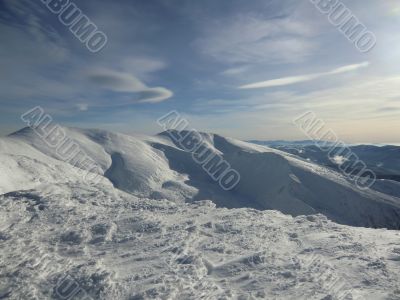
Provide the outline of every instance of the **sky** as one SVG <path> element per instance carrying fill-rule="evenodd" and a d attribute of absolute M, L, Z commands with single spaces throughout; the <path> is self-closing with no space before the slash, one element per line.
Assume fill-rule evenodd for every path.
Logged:
<path fill-rule="evenodd" d="M 277 139 L 296 140 L 306 139 L 306 135 L 293 125 L 293 120 L 308 111 L 312 111 L 345 142 L 400 143 L 400 0 L 354 0 L 341 2 L 376 36 L 376 45 L 370 52 L 362 53 L 308 0 L 203 0 L 199 1 L 179 0 L 98 0 L 72 1 L 109 39 L 101 51 L 93 53 L 39 0 L 0 0 L 0 135 L 5 135 L 26 126 L 19 117 L 26 111 L 39 105 L 59 124 L 73 127 L 98 128 L 127 133 L 154 134 L 163 130 L 157 124 L 157 119 L 174 109 L 188 120 L 191 129 L 216 133 L 241 139 L 273 140 Z"/>

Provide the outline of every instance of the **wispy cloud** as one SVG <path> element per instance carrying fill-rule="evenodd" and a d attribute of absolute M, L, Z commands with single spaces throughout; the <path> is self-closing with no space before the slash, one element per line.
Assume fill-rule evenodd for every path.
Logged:
<path fill-rule="evenodd" d="M 28 0 L 4 0 L 3 7 L 0 11 L 0 34 L 7 42 L 0 50 L 0 76 L 1 80 L 0 84 L 1 96 L 3 107 L 12 103 L 19 103 L 19 110 L 34 103 L 39 104 L 62 114 L 67 111 L 74 115 L 76 111 L 83 112 L 98 108 L 109 107 L 120 107 L 140 103 L 158 103 L 173 97 L 173 92 L 167 88 L 153 83 L 158 82 L 157 72 L 166 69 L 168 64 L 163 60 L 148 54 L 144 55 L 138 51 L 133 51 L 130 43 L 126 43 L 118 49 L 122 51 L 129 49 L 129 53 L 122 55 L 117 51 L 106 51 L 100 55 L 88 55 L 73 38 L 69 32 L 65 32 L 53 15 L 39 3 L 34 3 Z M 88 8 L 87 12 L 102 24 L 104 19 L 102 14 L 96 16 L 96 11 Z M 115 34 L 111 34 L 114 43 L 119 43 L 121 39 Z M 107 32 L 113 32 L 108 25 Z"/>
<path fill-rule="evenodd" d="M 257 17 L 253 15 L 240 15 L 231 19 L 216 21 L 212 23 L 210 28 L 206 28 L 203 36 L 197 39 L 195 43 L 196 47 L 204 54 L 208 55 L 221 62 L 232 63 L 253 63 L 266 62 L 275 64 L 278 63 L 288 63 L 301 61 L 312 53 L 318 47 L 312 38 L 315 34 L 313 29 L 303 23 L 286 18 L 279 17 L 267 19 Z"/>
<path fill-rule="evenodd" d="M 286 77 L 259 82 L 243 85 L 238 88 L 242 89 L 254 89 L 265 88 L 289 85 L 314 80 L 325 76 L 334 75 L 350 72 L 357 70 L 361 68 L 369 67 L 369 62 L 364 62 L 359 64 L 354 64 L 341 67 L 335 69 L 327 72 L 310 74 L 297 76 Z"/>
<path fill-rule="evenodd" d="M 126 93 L 132 93 L 133 98 L 132 102 L 143 103 L 156 103 L 164 101 L 172 97 L 173 96 L 173 92 L 163 87 L 149 87 L 139 79 L 132 74 L 105 69 L 99 69 L 91 72 L 88 76 L 89 80 L 100 88 L 115 92 Z"/>

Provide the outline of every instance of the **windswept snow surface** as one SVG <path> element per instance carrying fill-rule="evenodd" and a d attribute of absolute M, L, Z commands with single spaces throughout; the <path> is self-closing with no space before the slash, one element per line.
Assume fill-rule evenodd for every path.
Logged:
<path fill-rule="evenodd" d="M 99 166 L 100 181 L 82 177 L 82 172 L 62 159 L 30 129 L 25 129 L 0 140 L 0 299 L 63 299 L 59 284 L 68 275 L 80 288 L 74 299 L 180 299 L 346 299 L 400 299 L 400 232 L 391 229 L 399 228 L 399 198 L 374 191 L 361 191 L 334 172 L 280 151 L 210 134 L 202 134 L 210 148 L 229 162 L 241 174 L 241 181 L 234 190 L 227 192 L 220 188 L 198 164 L 165 133 L 154 137 L 124 135 L 97 130 L 66 129 L 67 133 Z M 378 227 L 383 229 L 352 227 L 347 225 Z"/>
<path fill-rule="evenodd" d="M 88 295 L 93 299 L 332 299 L 339 295 L 347 295 L 347 299 L 400 299 L 400 235 L 398 231 L 358 228 L 335 224 L 321 215 L 292 217 L 276 211 L 260 211 L 252 209 L 232 209 L 216 208 L 210 200 L 191 204 L 176 204 L 170 201 L 139 198 L 115 189 L 109 184 L 85 184 L 74 183 L 43 184 L 31 190 L 12 192 L 0 197 L 0 299 L 63 299 L 57 292 L 58 282 L 69 275 L 84 290 L 75 299 L 81 299 Z"/>

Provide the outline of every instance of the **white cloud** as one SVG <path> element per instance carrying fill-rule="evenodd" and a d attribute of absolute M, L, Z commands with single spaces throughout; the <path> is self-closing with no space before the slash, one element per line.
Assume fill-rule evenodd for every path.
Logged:
<path fill-rule="evenodd" d="M 104 89 L 110 90 L 116 92 L 138 92 L 147 89 L 147 86 L 137 78 L 130 74 L 111 70 L 107 69 L 96 69 L 91 71 L 88 77 L 90 81 Z"/>
<path fill-rule="evenodd" d="M 248 65 L 244 65 L 246 66 L 235 67 L 227 69 L 220 74 L 228 76 L 233 76 L 241 74 L 249 70 L 249 66 Z"/>
<path fill-rule="evenodd" d="M 76 106 L 79 111 L 87 111 L 89 107 L 90 106 L 86 103 L 78 103 Z"/>
<path fill-rule="evenodd" d="M 347 160 L 348 162 L 348 159 L 346 157 L 337 155 L 332 158 L 331 159 L 332 162 L 340 166 L 344 164 Z"/>
<path fill-rule="evenodd" d="M 163 87 L 154 87 L 152 88 L 148 88 L 139 92 L 138 102 L 143 103 L 158 103 L 166 100 L 170 98 L 174 95 L 173 92 Z"/>
<path fill-rule="evenodd" d="M 325 76 L 334 75 L 345 73 L 357 70 L 361 68 L 369 67 L 369 62 L 363 62 L 363 63 L 344 66 L 335 69 L 327 72 L 304 75 L 296 76 L 286 77 L 270 80 L 244 85 L 239 87 L 241 89 L 252 89 L 265 88 L 289 85 L 302 82 L 305 82 L 320 78 Z"/>
<path fill-rule="evenodd" d="M 354 64 L 341 67 L 335 69 L 331 71 L 326 73 L 325 75 L 332 75 L 344 73 L 354 71 L 359 69 L 362 68 L 368 67 L 371 64 L 368 62 L 364 62 L 359 64 Z"/>
<path fill-rule="evenodd" d="M 107 69 L 97 69 L 92 71 L 87 75 L 90 81 L 101 88 L 115 92 L 126 93 L 132 93 L 135 98 L 131 102 L 144 103 L 156 103 L 164 101 L 172 97 L 173 96 L 173 92 L 163 87 L 149 87 L 139 79 L 131 74 Z"/>

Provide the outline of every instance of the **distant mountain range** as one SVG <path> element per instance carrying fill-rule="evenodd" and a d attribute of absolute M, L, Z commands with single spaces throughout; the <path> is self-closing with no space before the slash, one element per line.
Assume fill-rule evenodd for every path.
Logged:
<path fill-rule="evenodd" d="M 390 145 L 348 145 L 347 147 L 376 174 L 378 178 L 400 181 L 400 146 Z M 285 152 L 290 153 L 305 159 L 330 168 L 337 170 L 341 161 L 339 156 L 337 161 L 329 159 L 328 153 L 320 148 L 319 146 L 324 144 L 326 142 L 302 141 L 296 141 L 292 142 L 282 141 L 250 141 L 253 143 L 268 146 Z M 350 167 L 355 158 L 352 156 L 353 161 L 348 161 L 346 162 Z M 336 148 L 332 151 L 339 153 L 340 152 L 340 148 Z M 334 146 L 330 142 L 329 147 Z"/>

